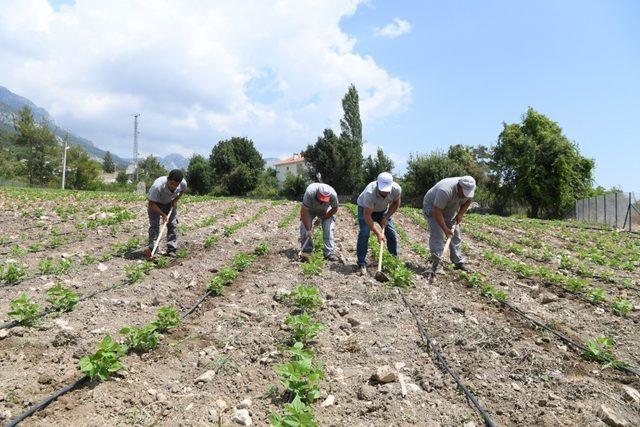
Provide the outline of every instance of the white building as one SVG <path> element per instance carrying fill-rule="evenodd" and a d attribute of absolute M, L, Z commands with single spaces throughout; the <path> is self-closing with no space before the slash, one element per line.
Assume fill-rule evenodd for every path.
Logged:
<path fill-rule="evenodd" d="M 276 176 L 280 184 L 284 182 L 288 173 L 290 173 L 295 176 L 297 175 L 306 174 L 307 170 L 305 164 L 305 160 L 302 153 L 295 153 L 292 157 L 286 158 L 276 162 L 273 166 L 276 171 Z"/>

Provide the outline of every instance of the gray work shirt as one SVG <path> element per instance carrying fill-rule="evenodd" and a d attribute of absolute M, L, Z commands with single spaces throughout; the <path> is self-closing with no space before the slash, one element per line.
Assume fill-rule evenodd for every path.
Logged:
<path fill-rule="evenodd" d="M 374 212 L 379 212 L 386 211 L 390 204 L 400 198 L 401 194 L 401 186 L 395 182 L 392 185 L 392 189 L 384 199 L 379 193 L 377 189 L 377 181 L 374 181 L 369 183 L 357 199 L 357 205 L 364 208 L 370 208 Z"/>
<path fill-rule="evenodd" d="M 441 180 L 428 190 L 423 199 L 423 212 L 428 216 L 432 216 L 434 207 L 441 209 L 444 217 L 447 220 L 454 218 L 462 205 L 471 198 L 458 196 L 457 187 L 460 177 L 453 177 L 447 178 Z"/>
<path fill-rule="evenodd" d="M 318 215 L 326 213 L 329 207 L 334 208 L 338 208 L 339 205 L 337 193 L 332 187 L 326 184 L 312 183 L 306 189 L 303 199 L 303 204 L 312 214 L 316 214 Z M 324 185 L 330 189 L 330 200 L 326 203 L 320 202 L 317 198 L 317 192 L 320 185 Z"/>
<path fill-rule="evenodd" d="M 148 200 L 156 203 L 165 204 L 171 203 L 181 193 L 186 189 L 187 183 L 185 179 L 183 179 L 174 192 L 170 191 L 167 184 L 167 176 L 163 176 L 156 179 L 150 188 L 147 196 Z"/>

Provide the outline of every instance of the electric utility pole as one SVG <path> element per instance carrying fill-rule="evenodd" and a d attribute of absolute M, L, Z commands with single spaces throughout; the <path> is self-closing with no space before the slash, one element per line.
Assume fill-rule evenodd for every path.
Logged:
<path fill-rule="evenodd" d="M 68 134 L 66 134 L 64 140 L 64 148 L 63 161 L 62 182 L 62 187 L 63 191 L 65 189 L 66 171 L 67 151 L 69 149 L 68 142 L 69 138 Z"/>
<path fill-rule="evenodd" d="M 133 152 L 134 174 L 134 182 L 138 182 L 138 125 L 138 118 L 141 114 L 134 114 L 134 135 Z"/>

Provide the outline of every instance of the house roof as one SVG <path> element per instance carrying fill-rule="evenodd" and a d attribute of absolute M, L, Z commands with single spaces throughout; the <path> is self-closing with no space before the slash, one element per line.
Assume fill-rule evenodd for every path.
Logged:
<path fill-rule="evenodd" d="M 291 157 L 289 157 L 281 160 L 275 163 L 274 166 L 290 164 L 304 162 L 304 156 L 301 154 L 295 154 Z"/>

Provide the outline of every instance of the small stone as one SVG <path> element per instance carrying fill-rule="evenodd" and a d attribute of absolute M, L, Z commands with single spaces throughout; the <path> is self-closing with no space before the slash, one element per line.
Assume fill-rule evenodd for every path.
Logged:
<path fill-rule="evenodd" d="M 180 273 L 179 272 L 174 270 L 171 274 L 174 279 L 178 279 L 180 277 Z"/>
<path fill-rule="evenodd" d="M 452 306 L 451 309 L 453 312 L 463 314 L 465 313 L 465 309 L 460 307 L 454 306 Z"/>
<path fill-rule="evenodd" d="M 519 352 L 515 349 L 512 348 L 508 353 L 509 356 L 515 358 L 520 358 L 520 356 Z"/>
<path fill-rule="evenodd" d="M 356 327 L 361 325 L 361 322 L 351 317 L 348 317 L 346 320 L 352 327 Z"/>
<path fill-rule="evenodd" d="M 258 313 L 258 312 L 247 308 L 244 308 L 240 309 L 240 312 L 250 317 L 255 317 Z"/>
<path fill-rule="evenodd" d="M 8 335 L 8 330 L 4 329 L 2 330 L 0 330 L 0 339 L 6 338 Z"/>
<path fill-rule="evenodd" d="M 10 410 L 6 409 L 8 410 L 4 410 L 0 411 L 0 421 L 4 420 L 8 420 L 12 418 L 12 414 Z"/>
<path fill-rule="evenodd" d="M 358 306 L 364 306 L 364 303 L 357 299 L 354 299 L 351 303 L 351 305 Z"/>
<path fill-rule="evenodd" d="M 167 396 L 163 393 L 157 393 L 156 397 L 156 401 L 160 402 L 164 402 L 167 401 Z"/>
<path fill-rule="evenodd" d="M 337 310 L 338 314 L 341 314 L 339 315 L 344 316 L 349 313 L 349 309 L 346 307 L 339 307 Z"/>
<path fill-rule="evenodd" d="M 543 399 L 540 399 L 538 402 L 538 406 L 543 407 L 547 406 L 547 400 Z"/>
<path fill-rule="evenodd" d="M 552 400 L 560 400 L 560 396 L 552 392 L 549 392 L 548 395 L 549 399 Z"/>
<path fill-rule="evenodd" d="M 376 388 L 368 384 L 364 384 L 358 389 L 357 394 L 358 399 L 366 401 L 373 401 L 377 393 Z"/>
<path fill-rule="evenodd" d="M 623 399 L 628 402 L 632 402 L 636 404 L 636 405 L 640 405 L 640 392 L 637 390 L 631 387 L 625 385 L 625 386 L 621 387 L 623 388 Z"/>
<path fill-rule="evenodd" d="M 612 409 L 607 406 L 603 404 L 598 408 L 597 414 L 598 418 L 599 418 L 606 424 L 611 427 L 626 427 L 630 424 L 625 420 L 621 418 L 619 414 L 615 413 Z"/>
<path fill-rule="evenodd" d="M 557 301 L 558 300 L 558 296 L 554 294 L 546 292 L 540 295 L 540 301 L 542 304 L 546 304 Z"/>
<path fill-rule="evenodd" d="M 215 371 L 213 370 L 209 370 L 204 373 L 198 377 L 195 381 L 196 384 L 203 382 L 203 383 L 207 383 L 211 381 L 212 381 L 215 376 Z"/>
<path fill-rule="evenodd" d="M 179 384 L 175 383 L 171 386 L 170 391 L 175 394 L 178 393 L 179 393 L 181 388 Z"/>
<path fill-rule="evenodd" d="M 197 281 L 196 279 L 192 279 L 185 287 L 187 289 L 192 289 L 196 287 L 197 285 Z"/>
<path fill-rule="evenodd" d="M 322 402 L 321 407 L 326 407 L 334 405 L 335 401 L 335 397 L 332 395 L 328 395 L 326 399 Z"/>
<path fill-rule="evenodd" d="M 238 238 L 237 238 L 233 240 L 233 243 L 237 245 L 237 244 L 241 244 L 242 242 L 242 240 Z"/>
<path fill-rule="evenodd" d="M 522 391 L 522 389 L 520 385 L 515 382 L 512 382 L 512 386 L 513 390 L 518 391 Z"/>
<path fill-rule="evenodd" d="M 185 411 L 189 411 L 193 408 L 194 404 L 193 403 L 189 403 L 191 404 L 187 405 L 187 407 L 185 407 Z"/>
<path fill-rule="evenodd" d="M 477 427 L 476 423 L 472 421 L 469 421 L 465 423 L 464 422 L 463 427 Z"/>
<path fill-rule="evenodd" d="M 147 392 L 149 394 L 155 398 L 155 397 L 157 394 L 157 390 L 155 389 L 148 389 Z"/>
<path fill-rule="evenodd" d="M 42 375 L 37 380 L 39 384 L 50 384 L 53 380 L 52 376 L 47 373 L 46 373 Z"/>
<path fill-rule="evenodd" d="M 418 393 L 423 391 L 423 389 L 417 384 L 413 383 L 409 383 L 406 385 L 408 389 L 409 390 L 414 393 Z"/>
<path fill-rule="evenodd" d="M 376 381 L 383 383 L 388 383 L 397 381 L 398 377 L 397 372 L 388 365 L 384 365 L 377 368 L 376 373 L 371 377 Z"/>
<path fill-rule="evenodd" d="M 252 404 L 252 400 L 249 398 L 245 398 L 247 399 L 243 399 L 238 406 L 239 409 L 248 409 L 250 408 Z"/>
<path fill-rule="evenodd" d="M 221 412 L 227 411 L 225 410 L 228 409 L 228 405 L 224 400 L 220 399 L 219 399 L 214 402 L 214 405 L 220 413 Z"/>
<path fill-rule="evenodd" d="M 104 272 L 107 271 L 109 267 L 103 263 L 99 263 L 97 266 L 97 268 L 100 272 Z"/>
<path fill-rule="evenodd" d="M 231 421 L 237 424 L 245 426 L 251 426 L 252 424 L 252 420 L 247 409 L 240 409 L 235 412 L 235 413 L 232 418 Z"/>
<path fill-rule="evenodd" d="M 219 415 L 217 410 L 213 408 L 209 408 L 208 412 L 209 414 L 209 420 L 214 423 L 217 423 L 219 419 Z"/>

